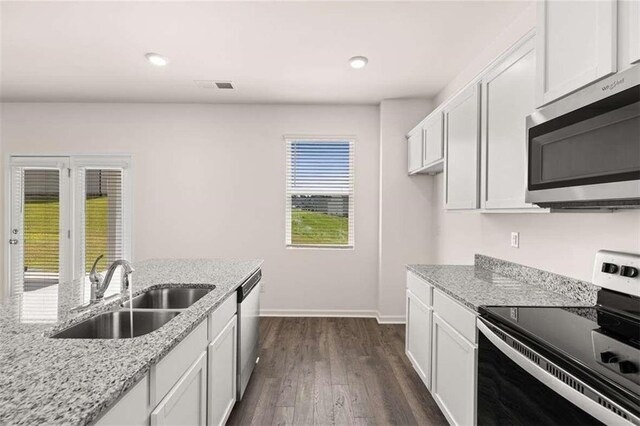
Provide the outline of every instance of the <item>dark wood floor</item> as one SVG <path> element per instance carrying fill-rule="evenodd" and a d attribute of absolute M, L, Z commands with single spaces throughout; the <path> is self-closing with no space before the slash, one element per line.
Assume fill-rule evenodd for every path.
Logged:
<path fill-rule="evenodd" d="M 242 401 L 237 403 L 228 421 L 228 425 L 312 425 L 376 424 L 381 425 L 423 425 L 448 424 L 411 365 L 404 352 L 404 325 L 378 325 L 375 319 L 345 318 L 262 318 L 260 327 L 261 343 L 260 361 L 255 370 Z"/>

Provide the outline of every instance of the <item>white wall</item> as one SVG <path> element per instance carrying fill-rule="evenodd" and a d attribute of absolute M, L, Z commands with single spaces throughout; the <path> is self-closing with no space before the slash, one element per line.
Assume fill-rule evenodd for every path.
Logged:
<path fill-rule="evenodd" d="M 435 201 L 432 205 L 434 257 L 438 264 L 472 264 L 474 253 L 481 253 L 576 278 L 590 281 L 595 251 L 603 248 L 640 253 L 640 211 L 631 211 L 611 213 L 498 214 L 481 214 L 477 212 L 444 212 L 444 179 L 442 174 L 433 179 Z M 533 4 L 491 44 L 475 58 L 470 58 L 469 66 L 448 84 L 437 97 L 438 105 L 458 91 L 496 57 L 535 26 L 535 4 Z M 510 248 L 510 235 L 512 231 L 520 232 L 520 249 Z"/>
<path fill-rule="evenodd" d="M 379 140 L 379 108 L 375 106 L 281 106 L 257 105 L 121 104 L 10 104 L 3 105 L 1 133 L 4 153 L 60 154 L 73 153 L 132 153 L 134 158 L 134 255 L 137 260 L 158 257 L 259 257 L 265 258 L 264 271 L 265 290 L 261 306 L 266 310 L 362 310 L 373 313 L 377 307 Z M 353 135 L 357 136 L 355 164 L 355 250 L 285 249 L 285 145 L 282 136 L 286 134 L 333 135 Z"/>
<path fill-rule="evenodd" d="M 404 321 L 405 307 L 406 263 L 433 263 L 434 248 L 429 237 L 432 222 L 430 206 L 433 202 L 431 178 L 426 175 L 407 176 L 407 144 L 405 135 L 434 108 L 430 100 L 384 100 L 380 106 L 380 248 L 379 256 L 378 295 L 379 314 L 382 321 Z"/>

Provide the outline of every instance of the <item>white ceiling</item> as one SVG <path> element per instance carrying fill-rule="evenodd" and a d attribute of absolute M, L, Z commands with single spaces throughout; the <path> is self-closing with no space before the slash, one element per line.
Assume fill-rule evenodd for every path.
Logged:
<path fill-rule="evenodd" d="M 259 103 L 376 103 L 386 98 L 433 97 L 482 49 L 528 6 L 530 2 L 508 1 L 376 2 L 111 2 L 72 1 L 68 2 L 16 2 L 1 2 L 1 93 L 3 101 L 43 101 Z M 237 88 L 232 91 L 198 88 L 192 80 L 231 80 Z M 166 55 L 172 62 L 165 68 L 152 67 L 144 58 L 146 51 Z M 369 57 L 369 65 L 361 70 L 351 69 L 346 61 L 355 54 Z"/>

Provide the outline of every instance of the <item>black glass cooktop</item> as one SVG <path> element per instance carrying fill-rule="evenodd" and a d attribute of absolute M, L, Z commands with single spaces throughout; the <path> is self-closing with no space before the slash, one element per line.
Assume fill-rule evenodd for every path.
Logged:
<path fill-rule="evenodd" d="M 615 393 L 617 397 L 627 401 L 627 406 L 634 411 L 640 411 L 640 318 L 629 313 L 636 310 L 634 306 L 624 306 L 615 311 L 600 307 L 569 308 L 553 307 L 480 307 L 481 318 L 499 327 L 538 352 L 582 379 L 596 389 L 610 394 Z"/>

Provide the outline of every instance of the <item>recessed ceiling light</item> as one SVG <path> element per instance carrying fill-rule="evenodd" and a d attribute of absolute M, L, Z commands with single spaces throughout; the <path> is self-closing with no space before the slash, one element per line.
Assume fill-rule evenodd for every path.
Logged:
<path fill-rule="evenodd" d="M 167 58 L 159 54 L 150 52 L 145 54 L 146 59 L 153 65 L 160 67 L 166 66 L 169 62 Z"/>
<path fill-rule="evenodd" d="M 368 58 L 363 56 L 356 56 L 349 59 L 349 63 L 353 69 L 360 69 L 366 66 L 368 62 Z"/>

